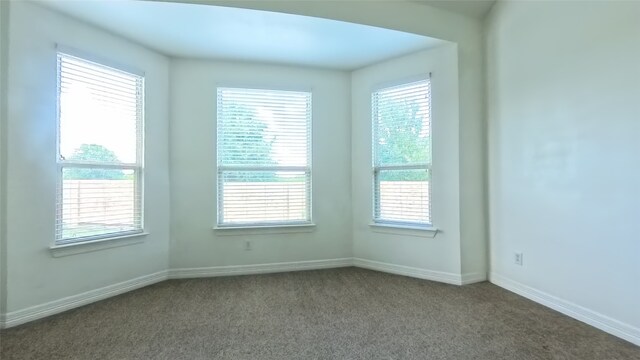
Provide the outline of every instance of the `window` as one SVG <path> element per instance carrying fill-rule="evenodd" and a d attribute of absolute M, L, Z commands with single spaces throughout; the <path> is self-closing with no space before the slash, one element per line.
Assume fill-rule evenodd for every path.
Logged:
<path fill-rule="evenodd" d="M 218 227 L 235 227 L 308 224 L 311 220 L 311 92 L 301 92 L 231 88 L 217 88 L 217 145 Z"/>
<path fill-rule="evenodd" d="M 143 77 L 79 58 L 59 51 L 58 56 L 58 181 L 55 241 L 56 245 L 76 243 L 140 233 L 143 229 L 142 188 L 142 172 L 143 146 L 142 142 L 144 83 Z"/>
<path fill-rule="evenodd" d="M 431 142 L 430 79 L 423 80 L 378 90 L 372 93 L 373 153 L 374 213 L 374 223 L 401 226 L 429 227 L 431 223 L 430 179 L 431 175 Z"/>

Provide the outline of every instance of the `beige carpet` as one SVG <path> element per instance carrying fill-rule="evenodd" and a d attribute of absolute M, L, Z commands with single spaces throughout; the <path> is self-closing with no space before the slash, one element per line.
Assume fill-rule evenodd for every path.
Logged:
<path fill-rule="evenodd" d="M 587 360 L 640 359 L 640 348 L 490 284 L 484 283 L 460 287 L 352 268 L 277 274 L 167 281 L 32 323 L 2 331 L 0 335 L 0 356 L 1 360 L 18 359 L 489 359 L 570 359 Z"/>

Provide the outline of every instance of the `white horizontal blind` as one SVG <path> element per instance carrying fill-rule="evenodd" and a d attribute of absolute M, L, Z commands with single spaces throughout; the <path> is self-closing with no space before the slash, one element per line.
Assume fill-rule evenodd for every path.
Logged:
<path fill-rule="evenodd" d="M 58 180 L 55 239 L 57 245 L 95 240 L 142 232 L 143 226 L 142 204 L 143 114 L 144 78 L 139 76 L 60 52 L 58 56 Z"/>
<path fill-rule="evenodd" d="M 374 222 L 378 223 L 425 227 L 431 225 L 431 189 L 430 185 L 431 171 L 431 105 L 430 78 L 397 86 L 382 89 L 372 93 L 373 151 L 374 213 Z"/>
<path fill-rule="evenodd" d="M 217 154 L 218 196 L 218 226 L 246 226 L 306 223 L 311 222 L 311 92 L 302 92 L 233 88 L 217 88 Z"/>

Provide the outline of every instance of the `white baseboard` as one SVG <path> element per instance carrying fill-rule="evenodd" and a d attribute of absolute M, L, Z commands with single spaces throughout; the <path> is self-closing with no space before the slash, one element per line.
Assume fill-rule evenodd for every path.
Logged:
<path fill-rule="evenodd" d="M 194 278 L 271 273 L 334 268 L 354 266 L 384 272 L 458 285 L 467 284 L 486 280 L 485 274 L 475 273 L 461 275 L 385 263 L 357 258 L 339 258 L 333 259 L 247 265 L 240 265 L 197 268 L 180 268 L 163 271 L 71 296 L 5 314 L 0 314 L 0 328 L 8 328 L 69 310 L 149 285 L 169 279 Z"/>
<path fill-rule="evenodd" d="M 490 275 L 490 281 L 494 284 L 566 315 L 595 327 L 601 330 L 640 346 L 640 329 L 578 305 L 533 288 L 493 272 Z"/>
<path fill-rule="evenodd" d="M 11 327 L 56 314 L 101 300 L 102 300 L 146 286 L 163 281 L 167 279 L 167 271 L 161 271 L 156 273 L 140 277 L 101 288 L 38 305 L 8 313 L 0 318 L 0 328 L 6 328 Z"/>
<path fill-rule="evenodd" d="M 459 274 L 436 271 L 387 263 L 386 263 L 359 258 L 353 258 L 353 265 L 357 267 L 378 271 L 417 278 L 441 282 L 456 285 L 462 285 L 462 278 Z"/>
<path fill-rule="evenodd" d="M 218 266 L 212 267 L 190 268 L 179 268 L 169 270 L 169 279 L 193 278 L 225 276 L 258 274 L 297 271 L 334 268 L 353 266 L 353 262 L 352 258 L 339 258 L 337 259 L 318 260 L 276 263 L 272 263 L 249 265 Z"/>
<path fill-rule="evenodd" d="M 483 272 L 481 273 L 466 273 L 462 274 L 461 279 L 461 284 L 459 285 L 466 285 L 481 282 L 483 282 L 488 280 L 487 273 Z"/>

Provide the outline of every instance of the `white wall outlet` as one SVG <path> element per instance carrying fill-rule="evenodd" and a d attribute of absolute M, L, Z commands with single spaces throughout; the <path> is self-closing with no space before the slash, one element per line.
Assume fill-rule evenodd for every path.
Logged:
<path fill-rule="evenodd" d="M 523 264 L 523 253 L 519 252 L 515 252 L 517 253 L 514 253 L 514 263 L 517 265 L 522 266 Z"/>
<path fill-rule="evenodd" d="M 245 251 L 249 251 L 252 250 L 252 245 L 251 241 L 245 241 L 244 244 L 244 249 Z"/>

